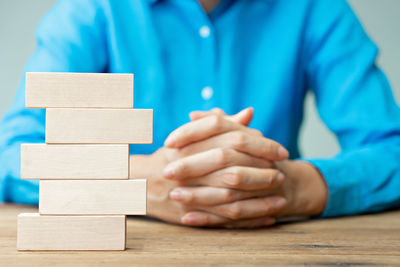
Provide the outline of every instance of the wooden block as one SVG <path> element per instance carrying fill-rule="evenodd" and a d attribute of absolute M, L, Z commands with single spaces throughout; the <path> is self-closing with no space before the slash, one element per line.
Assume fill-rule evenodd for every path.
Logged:
<path fill-rule="evenodd" d="M 129 179 L 129 145 L 63 145 L 33 144 L 21 144 L 21 178 L 24 179 Z"/>
<path fill-rule="evenodd" d="M 112 143 L 141 144 L 147 144 L 152 143 L 153 110 L 149 109 L 134 109 L 128 110 L 118 109 L 46 109 L 46 143 Z"/>
<path fill-rule="evenodd" d="M 31 108 L 40 108 L 61 107 L 66 108 L 70 107 L 75 108 L 133 108 L 133 74 L 116 74 L 94 73 L 45 73 L 41 72 L 31 73 L 26 73 L 26 107 Z"/>
<path fill-rule="evenodd" d="M 37 213 L 24 213 L 18 215 L 17 244 L 18 250 L 124 250 L 126 242 L 126 216 L 121 215 L 119 216 L 44 216 Z"/>
<path fill-rule="evenodd" d="M 146 179 L 131 179 L 129 180 L 41 180 L 39 187 L 39 213 L 47 215 L 78 215 L 82 214 L 91 215 L 95 215 L 99 214 L 106 215 L 146 215 Z"/>

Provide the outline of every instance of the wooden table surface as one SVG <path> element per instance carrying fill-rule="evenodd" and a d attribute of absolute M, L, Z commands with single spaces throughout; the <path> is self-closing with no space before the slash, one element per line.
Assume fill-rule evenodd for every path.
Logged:
<path fill-rule="evenodd" d="M 7 204 L 0 206 L 0 266 L 39 266 L 43 267 L 60 266 L 191 266 L 300 266 L 400 266 L 400 210 L 378 214 L 334 219 L 308 221 L 283 224 L 270 228 L 255 230 L 202 229 L 178 226 L 141 218 L 128 218 L 128 225 L 127 250 L 119 252 L 77 252 L 73 251 L 59 252 L 17 252 L 16 247 L 16 234 L 17 214 L 24 212 L 36 212 L 37 208 Z"/>

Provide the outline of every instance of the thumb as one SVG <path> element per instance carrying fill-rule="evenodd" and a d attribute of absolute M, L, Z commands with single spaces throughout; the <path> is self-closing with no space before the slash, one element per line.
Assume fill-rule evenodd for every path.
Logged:
<path fill-rule="evenodd" d="M 189 116 L 192 121 L 200 119 L 213 114 L 215 115 L 219 115 L 221 116 L 226 115 L 224 111 L 222 109 L 218 108 L 213 108 L 212 110 L 208 111 L 193 111 L 189 113 Z"/>
<path fill-rule="evenodd" d="M 255 110 L 251 107 L 244 109 L 238 113 L 234 115 L 231 116 L 227 116 L 227 119 L 241 124 L 246 126 L 249 125 L 253 117 L 254 111 Z M 216 114 L 227 115 L 220 109 L 214 109 L 210 111 L 194 111 L 189 114 L 189 116 L 192 121 L 197 120 L 203 118 L 212 114 Z"/>
<path fill-rule="evenodd" d="M 250 108 L 247 108 L 234 115 L 230 116 L 229 119 L 233 121 L 247 126 L 248 125 L 249 125 L 252 120 L 254 114 L 254 110 L 252 107 L 248 107 Z"/>

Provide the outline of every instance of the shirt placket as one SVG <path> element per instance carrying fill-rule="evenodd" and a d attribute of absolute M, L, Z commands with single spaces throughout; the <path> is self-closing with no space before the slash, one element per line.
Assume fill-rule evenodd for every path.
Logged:
<path fill-rule="evenodd" d="M 215 101 L 216 97 L 216 75 L 216 51 L 215 47 L 216 41 L 214 27 L 209 19 L 205 13 L 203 19 L 198 26 L 198 33 L 200 45 L 200 55 L 201 68 L 203 72 L 200 77 L 201 77 L 200 81 L 201 83 L 200 88 L 200 95 L 202 99 L 203 103 L 203 109 L 209 109 L 216 105 Z"/>
<path fill-rule="evenodd" d="M 198 52 L 200 74 L 198 72 L 198 84 L 196 89 L 198 92 L 198 96 L 201 100 L 201 104 L 200 108 L 207 110 L 217 105 L 216 100 L 216 45 L 216 41 L 215 30 L 212 22 L 197 0 L 175 0 L 175 5 L 180 5 L 184 12 L 185 16 L 187 16 L 187 21 L 190 21 L 197 39 L 199 49 Z"/>

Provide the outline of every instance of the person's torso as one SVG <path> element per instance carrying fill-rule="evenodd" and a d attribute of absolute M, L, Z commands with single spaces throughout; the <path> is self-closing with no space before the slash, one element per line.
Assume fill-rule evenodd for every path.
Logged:
<path fill-rule="evenodd" d="M 108 72 L 126 72 L 135 74 L 134 108 L 154 108 L 154 144 L 150 146 L 135 146 L 133 153 L 149 153 L 161 146 L 166 137 L 172 130 L 189 121 L 188 112 L 195 110 L 207 110 L 218 106 L 230 115 L 250 106 L 255 108 L 255 116 L 250 126 L 259 129 L 267 137 L 278 141 L 288 148 L 293 158 L 298 156 L 297 139 L 303 113 L 303 103 L 306 90 L 304 74 L 302 43 L 306 12 L 304 1 L 240 0 L 223 0 L 209 16 L 205 14 L 197 0 L 169 0 L 159 1 L 143 0 L 141 1 L 109 1 L 106 12 L 107 18 L 107 43 L 109 58 Z"/>

